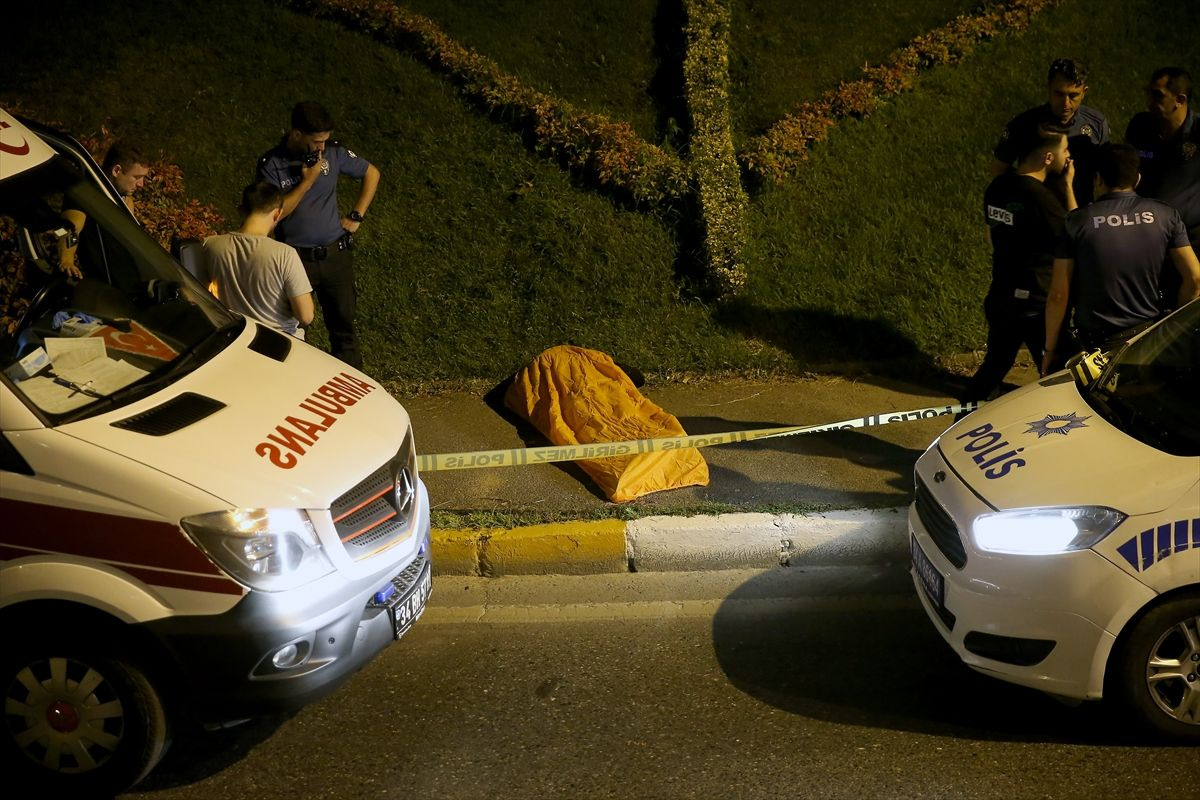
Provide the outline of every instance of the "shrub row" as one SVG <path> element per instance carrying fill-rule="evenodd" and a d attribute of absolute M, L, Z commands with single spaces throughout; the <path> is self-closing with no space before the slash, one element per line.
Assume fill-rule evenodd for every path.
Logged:
<path fill-rule="evenodd" d="M 362 31 L 387 44 L 410 53 L 449 77 L 466 97 L 533 138 L 536 150 L 592 177 L 600 186 L 628 194 L 635 203 L 647 205 L 671 205 L 685 197 L 688 190 L 687 169 L 678 157 L 644 141 L 627 122 L 615 122 L 599 115 L 581 111 L 560 99 L 523 85 L 517 78 L 504 72 L 495 62 L 454 41 L 430 20 L 388 0 L 290 0 L 291 7 L 315 17 L 330 19 Z"/>
<path fill-rule="evenodd" d="M 972 52 L 977 44 L 1005 33 L 1024 31 L 1037 14 L 1048 8 L 1061 4 L 1064 0 L 991 0 L 973 14 L 961 15 L 948 23 L 916 38 L 892 54 L 886 63 L 865 68 L 862 79 L 842 83 L 816 101 L 801 103 L 793 113 L 776 123 L 761 136 L 752 141 L 739 155 L 743 168 L 758 180 L 778 184 L 794 173 L 805 158 L 810 144 L 823 139 L 840 118 L 867 116 L 873 112 L 881 99 L 911 89 L 919 72 L 935 66 L 959 62 Z"/>
<path fill-rule="evenodd" d="M 214 207 L 187 198 L 181 168 L 160 158 L 152 162 L 150 176 L 136 196 L 138 218 L 146 230 L 165 247 L 169 247 L 174 238 L 201 238 L 218 232 L 225 223 Z M 26 260 L 18 250 L 15 224 L 7 218 L 0 218 L 0 334 L 10 333 L 25 309 Z M 82 136 L 77 139 L 99 163 L 116 137 L 103 127 L 98 134 Z M 9 112 L 45 121 L 37 112 L 7 104 Z"/>
<path fill-rule="evenodd" d="M 737 294 L 745 287 L 746 275 L 742 255 L 746 237 L 745 213 L 748 203 L 732 138 L 732 124 L 729 106 L 729 33 L 731 16 L 728 0 L 684 0 L 686 52 L 683 65 L 684 85 L 691 126 L 689 150 L 703 239 L 705 272 L 717 297 L 728 298 Z"/>

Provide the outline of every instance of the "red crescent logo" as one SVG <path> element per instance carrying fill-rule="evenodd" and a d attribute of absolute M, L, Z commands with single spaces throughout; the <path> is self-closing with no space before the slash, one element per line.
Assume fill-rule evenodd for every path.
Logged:
<path fill-rule="evenodd" d="M 21 145 L 11 145 L 0 142 L 0 152 L 6 153 L 17 156 L 25 155 L 29 153 L 30 147 L 27 141 L 23 139 Z M 6 129 L 12 127 L 6 122 L 0 120 L 0 130 Z"/>

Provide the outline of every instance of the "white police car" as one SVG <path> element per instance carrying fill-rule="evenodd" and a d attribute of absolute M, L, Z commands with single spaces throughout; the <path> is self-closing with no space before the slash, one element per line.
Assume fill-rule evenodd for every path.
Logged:
<path fill-rule="evenodd" d="M 1200 303 L 1198 299 L 1158 323 L 1104 360 L 1100 355 L 1084 361 L 990 403 L 947 430 L 915 464 L 916 496 L 909 513 L 912 574 L 920 599 L 937 629 L 966 664 L 982 672 L 1069 699 L 1116 699 L 1153 732 L 1200 741 Z"/>

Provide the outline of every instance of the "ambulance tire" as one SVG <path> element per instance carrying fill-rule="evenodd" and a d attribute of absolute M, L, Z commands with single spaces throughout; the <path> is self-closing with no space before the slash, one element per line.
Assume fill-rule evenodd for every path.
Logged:
<path fill-rule="evenodd" d="M 1152 735 L 1177 740 L 1200 743 L 1200 595 L 1190 594 L 1172 598 L 1152 608 L 1135 621 L 1128 634 L 1118 644 L 1109 678 L 1110 693 L 1138 725 Z"/>
<path fill-rule="evenodd" d="M 165 753 L 170 742 L 168 716 L 160 696 L 142 669 L 124 657 L 113 657 L 106 648 L 77 645 L 56 646 L 28 640 L 15 651 L 0 656 L 0 689 L 5 707 L 4 726 L 0 730 L 0 759 L 6 784 L 38 788 L 45 797 L 110 797 L 131 787 L 147 775 Z M 48 750 L 45 743 L 54 741 L 74 748 L 92 763 L 77 759 L 66 750 Z M 88 736 L 87 721 L 99 736 Z M 21 714 L 19 708 L 30 708 L 33 714 Z"/>

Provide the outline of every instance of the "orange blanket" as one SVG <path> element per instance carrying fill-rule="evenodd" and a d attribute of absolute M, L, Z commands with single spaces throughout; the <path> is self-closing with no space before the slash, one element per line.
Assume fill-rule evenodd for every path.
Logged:
<path fill-rule="evenodd" d="M 552 444 L 575 445 L 687 435 L 676 417 L 649 401 L 608 355 L 598 351 L 565 345 L 549 348 L 518 372 L 504 399 L 507 407 L 533 424 Z M 578 461 L 580 466 L 613 502 L 626 502 L 649 493 L 694 485 L 707 485 L 709 480 L 707 464 L 695 448 Z"/>

